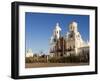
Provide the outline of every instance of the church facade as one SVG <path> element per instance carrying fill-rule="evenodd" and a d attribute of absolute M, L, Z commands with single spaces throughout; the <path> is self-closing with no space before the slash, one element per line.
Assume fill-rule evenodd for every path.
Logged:
<path fill-rule="evenodd" d="M 83 40 L 81 35 L 79 31 L 78 30 L 78 23 L 76 22 L 71 22 L 69 25 L 69 31 L 64 35 L 66 36 L 61 36 L 61 30 L 62 30 L 59 24 L 60 23 L 57 23 L 53 31 L 53 33 L 50 40 L 50 56 L 55 57 L 67 56 L 72 55 L 83 55 L 81 54 L 85 55 L 83 54 L 89 54 L 89 43 Z"/>

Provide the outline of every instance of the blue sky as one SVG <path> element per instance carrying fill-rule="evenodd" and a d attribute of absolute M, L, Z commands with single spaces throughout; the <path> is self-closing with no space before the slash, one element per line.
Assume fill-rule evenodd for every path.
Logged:
<path fill-rule="evenodd" d="M 26 12 L 25 15 L 25 32 L 26 38 L 25 36 L 26 42 L 26 50 L 30 48 L 32 49 L 33 53 L 40 53 L 38 52 L 43 51 L 45 54 L 48 51 L 49 47 L 49 42 L 50 38 L 52 35 L 53 30 L 55 27 L 57 22 L 59 23 L 62 30 L 61 33 L 62 31 L 62 36 L 64 36 L 68 31 L 69 25 L 72 21 L 76 21 L 78 24 L 78 30 L 82 36 L 83 40 L 87 41 L 88 39 L 89 41 L 89 16 L 87 15 L 79 15 L 63 14 L 56 14 L 44 13 L 40 13 Z"/>

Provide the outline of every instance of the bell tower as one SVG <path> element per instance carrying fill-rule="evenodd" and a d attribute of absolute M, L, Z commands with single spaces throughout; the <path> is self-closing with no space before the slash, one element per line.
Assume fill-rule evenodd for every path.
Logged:
<path fill-rule="evenodd" d="M 57 24 L 56 22 L 56 26 L 53 32 L 53 34 L 54 38 L 58 40 L 60 38 L 61 34 L 61 29 L 58 22 Z"/>
<path fill-rule="evenodd" d="M 77 54 L 77 52 L 78 46 L 80 41 L 77 40 L 78 36 L 78 32 L 79 34 L 78 30 L 78 26 L 77 22 L 74 21 L 70 23 L 69 26 L 69 32 L 67 33 L 66 42 L 67 42 L 66 45 L 67 50 L 69 50 L 73 51 L 74 50 L 73 54 Z M 70 54 L 68 51 L 67 54 Z"/>
<path fill-rule="evenodd" d="M 53 54 L 53 55 L 57 52 L 55 51 L 56 49 L 57 41 L 59 41 L 61 34 L 61 29 L 58 22 L 57 24 L 56 22 L 56 25 L 53 31 L 53 34 L 50 39 L 50 46 L 51 44 L 50 49 L 51 54 Z"/>

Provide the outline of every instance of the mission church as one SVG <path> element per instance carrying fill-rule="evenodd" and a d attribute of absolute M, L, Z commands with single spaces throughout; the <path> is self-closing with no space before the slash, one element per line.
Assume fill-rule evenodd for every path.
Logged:
<path fill-rule="evenodd" d="M 56 23 L 56 25 L 53 31 L 53 33 L 50 39 L 50 45 L 49 54 L 47 54 L 51 57 L 59 57 L 64 56 L 64 57 L 72 55 L 77 55 L 75 56 L 80 55 L 89 55 L 89 42 L 87 42 L 83 40 L 81 35 L 78 30 L 78 23 L 76 22 L 71 22 L 69 25 L 69 31 L 64 35 L 66 36 L 62 36 L 61 33 L 62 30 L 59 24 L 60 23 Z M 30 50 L 27 50 L 26 55 L 26 57 L 33 57 L 34 53 L 33 55 L 32 49 L 28 49 Z"/>
<path fill-rule="evenodd" d="M 57 23 L 53 31 L 53 33 L 50 40 L 50 51 L 49 49 L 50 53 L 50 56 L 55 57 L 67 56 L 72 55 L 78 55 L 85 54 L 89 54 L 89 42 L 87 42 L 83 40 L 81 35 L 79 31 L 78 30 L 78 23 L 73 21 L 73 23 L 72 21 L 69 25 L 69 31 L 64 35 L 66 36 L 61 36 L 61 32 L 62 30 L 59 24 L 60 23 Z"/>

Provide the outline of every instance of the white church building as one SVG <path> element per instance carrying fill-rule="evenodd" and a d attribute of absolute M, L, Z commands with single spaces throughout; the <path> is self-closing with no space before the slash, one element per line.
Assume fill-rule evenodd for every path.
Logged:
<path fill-rule="evenodd" d="M 26 52 L 26 56 L 24 57 L 33 57 L 33 54 L 32 49 L 28 49 Z"/>
<path fill-rule="evenodd" d="M 59 24 L 60 23 L 57 23 L 53 31 L 53 33 L 50 40 L 50 55 L 53 56 L 68 56 L 74 54 L 75 55 L 84 54 L 82 53 L 86 54 L 87 53 L 88 55 L 89 51 L 89 43 L 83 40 L 81 35 L 79 31 L 78 30 L 78 23 L 76 22 L 72 22 L 69 24 L 69 28 L 68 32 L 66 32 L 65 36 L 61 36 L 61 30 L 62 30 Z"/>

